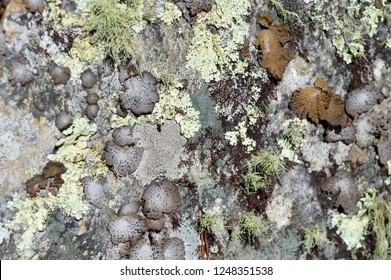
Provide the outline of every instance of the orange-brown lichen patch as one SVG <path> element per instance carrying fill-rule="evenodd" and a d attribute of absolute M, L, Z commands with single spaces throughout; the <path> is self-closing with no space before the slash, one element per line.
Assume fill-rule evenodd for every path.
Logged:
<path fill-rule="evenodd" d="M 30 197 L 36 197 L 41 190 L 47 189 L 52 195 L 56 196 L 64 181 L 60 176 L 67 171 L 63 163 L 56 161 L 49 161 L 45 166 L 42 174 L 36 175 L 30 179 L 26 181 L 26 190 Z"/>
<path fill-rule="evenodd" d="M 243 43 L 242 48 L 239 54 L 240 59 L 243 61 L 250 55 L 250 51 L 249 47 L 250 45 L 250 41 L 249 39 L 245 39 Z"/>
<path fill-rule="evenodd" d="M 266 28 L 270 28 L 271 23 L 273 22 L 273 18 L 270 13 L 266 13 L 264 14 L 258 18 L 257 23 L 261 25 L 261 26 Z"/>
<path fill-rule="evenodd" d="M 290 109 L 294 111 L 300 118 L 310 118 L 313 122 L 317 124 L 321 121 L 326 121 L 327 124 L 331 126 L 339 126 L 346 127 L 348 123 L 348 118 L 344 110 L 344 107 L 340 97 L 337 95 L 327 86 L 327 82 L 322 78 L 318 78 L 314 84 L 316 87 L 309 87 L 296 91 L 293 95 L 289 105 Z"/>
<path fill-rule="evenodd" d="M 293 58 L 294 54 L 284 47 L 287 42 L 292 41 L 290 30 L 287 24 L 280 24 L 278 25 L 274 25 L 267 29 L 263 30 L 256 35 L 257 39 L 255 45 L 262 53 L 262 57 L 258 59 L 260 66 L 266 70 L 270 76 L 276 79 L 281 80 L 284 73 L 286 67 L 292 58 Z M 258 23 L 265 27 L 269 27 L 272 20 L 272 18 L 270 15 L 264 15 L 258 19 Z"/>

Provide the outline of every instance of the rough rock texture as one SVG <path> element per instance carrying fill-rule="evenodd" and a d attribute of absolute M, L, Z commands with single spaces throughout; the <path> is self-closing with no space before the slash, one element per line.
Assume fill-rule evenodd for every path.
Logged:
<path fill-rule="evenodd" d="M 379 103 L 383 100 L 384 96 L 375 88 L 371 86 L 364 86 L 366 87 L 356 89 L 348 93 L 345 102 L 345 109 L 347 113 L 351 116 L 355 118 L 360 114 L 364 113 L 368 111 L 375 105 Z"/>

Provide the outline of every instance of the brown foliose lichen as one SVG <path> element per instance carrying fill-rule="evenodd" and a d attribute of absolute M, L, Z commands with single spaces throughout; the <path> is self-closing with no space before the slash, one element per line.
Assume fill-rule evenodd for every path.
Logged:
<path fill-rule="evenodd" d="M 318 78 L 315 82 L 313 87 L 308 87 L 294 92 L 289 105 L 290 109 L 294 111 L 300 118 L 310 118 L 317 125 L 320 121 L 324 121 L 331 126 L 339 126 L 346 127 L 348 124 L 348 117 L 344 110 L 344 106 L 339 95 L 335 94 L 327 85 L 327 81 L 322 78 Z"/>

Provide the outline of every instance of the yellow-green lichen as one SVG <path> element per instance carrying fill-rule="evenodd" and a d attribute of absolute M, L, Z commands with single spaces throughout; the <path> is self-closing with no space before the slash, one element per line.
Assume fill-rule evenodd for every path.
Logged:
<path fill-rule="evenodd" d="M 388 176 L 389 176 L 385 181 L 385 182 L 387 185 L 391 185 L 391 160 L 390 160 L 388 161 L 387 162 Z"/>
<path fill-rule="evenodd" d="M 175 4 L 168 2 L 166 2 L 164 6 L 164 10 L 162 13 L 158 14 L 158 18 L 163 22 L 169 26 L 171 26 L 173 22 L 178 21 L 178 19 L 182 16 L 182 12 L 180 10 Z"/>
<path fill-rule="evenodd" d="M 273 178 L 279 178 L 282 168 L 284 167 L 281 159 L 278 155 L 268 151 L 262 151 L 260 154 L 254 155 L 246 162 L 245 166 L 246 170 L 243 176 L 243 191 L 247 194 L 251 194 L 255 193 L 260 190 L 267 188 L 270 184 Z"/>
<path fill-rule="evenodd" d="M 310 126 L 309 122 L 303 119 L 295 118 L 296 119 L 291 119 L 284 122 L 282 126 L 283 131 L 282 132 L 279 139 L 277 141 L 278 146 L 281 150 L 280 152 L 280 156 L 282 159 L 285 158 L 291 161 L 296 162 L 300 162 L 298 159 L 298 152 L 305 143 L 309 132 Z"/>
<path fill-rule="evenodd" d="M 382 1 L 383 8 L 376 8 L 375 1 L 369 0 L 358 1 L 360 0 L 327 1 L 313 0 L 313 8 L 308 9 L 309 18 L 317 23 L 324 30 L 331 34 L 332 42 L 336 49 L 338 54 L 344 59 L 346 63 L 351 63 L 355 57 L 364 56 L 364 51 L 366 43 L 366 37 L 372 38 L 377 33 L 379 23 L 383 22 L 385 18 L 391 17 L 388 11 L 389 6 Z"/>
<path fill-rule="evenodd" d="M 204 231 L 208 233 L 212 233 L 216 235 L 220 235 L 224 233 L 225 229 L 223 215 L 221 212 L 212 211 L 203 216 L 200 220 L 200 227 L 199 227 L 201 232 Z"/>
<path fill-rule="evenodd" d="M 241 61 L 239 57 L 238 46 L 242 44 L 248 33 L 249 26 L 243 18 L 248 15 L 251 4 L 249 0 L 234 0 L 230 1 L 220 0 L 216 0 L 212 10 L 207 13 L 202 12 L 197 15 L 197 20 L 193 28 L 193 36 L 187 58 L 187 67 L 197 71 L 206 82 L 213 80 L 221 80 L 227 73 L 232 74 L 243 73 L 247 65 L 247 63 Z M 211 32 L 210 26 L 217 28 L 217 32 Z"/>
<path fill-rule="evenodd" d="M 331 224 L 333 227 L 337 227 L 337 232 L 347 245 L 349 250 L 356 249 L 363 247 L 363 241 L 366 235 L 372 232 L 375 236 L 376 243 L 371 258 L 376 259 L 391 259 L 391 208 L 386 202 L 378 197 L 376 191 L 372 189 L 369 189 L 358 203 L 358 213 L 350 217 L 344 214 L 340 214 L 335 211 L 332 213 L 331 220 Z"/>
<path fill-rule="evenodd" d="M 57 153 L 48 156 L 48 159 L 62 162 L 68 170 L 61 176 L 64 182 L 56 197 L 49 193 L 45 196 L 32 198 L 24 197 L 15 193 L 12 200 L 7 205 L 8 208 L 17 210 L 15 216 L 6 224 L 8 228 L 15 230 L 24 230 L 17 243 L 17 248 L 18 252 L 22 258 L 30 258 L 34 257 L 34 252 L 32 247 L 34 235 L 37 231 L 41 231 L 45 230 L 47 217 L 54 209 L 60 209 L 66 214 L 79 220 L 88 209 L 88 203 L 83 201 L 83 189 L 80 182 L 81 178 L 88 175 L 92 176 L 96 176 L 107 173 L 107 167 L 101 160 L 100 152 L 101 148 L 98 143 L 92 143 L 91 147 L 88 146 L 88 142 L 91 136 L 96 133 L 97 129 L 96 124 L 92 124 L 85 118 L 81 118 L 75 120 L 72 126 L 63 132 L 66 137 L 62 139 L 57 143 L 58 149 Z"/>
<path fill-rule="evenodd" d="M 303 243 L 304 247 L 308 253 L 316 246 L 319 246 L 321 242 L 331 243 L 330 242 L 327 238 L 326 236 L 326 232 L 322 231 L 319 225 L 315 225 L 313 228 L 305 230 L 304 242 Z"/>
<path fill-rule="evenodd" d="M 240 216 L 238 224 L 240 233 L 236 233 L 235 235 L 239 235 L 246 238 L 251 241 L 253 241 L 255 237 L 256 238 L 260 238 L 265 235 L 268 227 L 268 222 L 260 216 L 256 216 L 253 212 L 248 212 Z"/>
<path fill-rule="evenodd" d="M 165 120 L 176 120 L 180 126 L 182 135 L 188 138 L 192 137 L 201 127 L 199 116 L 201 114 L 193 107 L 189 93 L 180 91 L 181 84 L 174 79 L 173 81 L 167 83 L 159 89 L 159 101 L 156 105 L 153 112 L 148 118 L 152 121 L 157 121 L 163 124 Z"/>

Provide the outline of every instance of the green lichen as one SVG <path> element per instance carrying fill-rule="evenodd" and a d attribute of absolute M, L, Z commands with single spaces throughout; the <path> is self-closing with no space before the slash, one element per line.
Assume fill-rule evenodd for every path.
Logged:
<path fill-rule="evenodd" d="M 193 36 L 187 58 L 187 67 L 196 71 L 201 75 L 202 79 L 208 82 L 212 80 L 221 80 L 227 73 L 232 74 L 243 73 L 247 64 L 241 61 L 239 57 L 238 47 L 244 40 L 248 33 L 249 26 L 243 18 L 248 15 L 251 4 L 249 0 L 234 0 L 230 1 L 220 0 L 216 0 L 212 10 L 207 13 L 202 12 L 198 14 L 196 23 L 193 27 Z M 218 31 L 216 34 L 210 30 L 210 26 L 214 26 Z"/>
<path fill-rule="evenodd" d="M 80 183 L 81 178 L 88 175 L 92 176 L 96 176 L 107 173 L 107 166 L 101 161 L 100 146 L 96 143 L 89 147 L 88 142 L 91 136 L 96 133 L 97 129 L 96 124 L 90 124 L 86 118 L 81 118 L 75 120 L 72 126 L 62 133 L 67 136 L 57 143 L 58 150 L 56 154 L 49 155 L 48 159 L 62 162 L 68 170 L 61 176 L 64 181 L 59 191 L 57 197 L 48 192 L 46 196 L 31 198 L 15 193 L 12 200 L 6 206 L 17 211 L 14 217 L 5 225 L 10 229 L 23 231 L 17 243 L 17 250 L 20 256 L 25 259 L 34 258 L 35 254 L 33 247 L 34 236 L 36 232 L 45 230 L 47 217 L 55 209 L 60 209 L 66 214 L 78 220 L 80 220 L 89 208 L 88 203 L 83 201 L 83 189 Z"/>
<path fill-rule="evenodd" d="M 129 4 L 122 3 L 118 0 L 89 0 L 89 17 L 87 21 L 88 29 L 93 32 L 92 38 L 94 43 L 98 45 L 103 45 L 103 47 L 114 59 L 118 60 L 121 54 L 125 57 L 131 57 L 135 48 L 134 43 L 136 39 L 136 34 L 140 32 L 145 25 L 144 14 L 144 6 L 142 0 L 132 1 L 128 1 Z"/>
<path fill-rule="evenodd" d="M 200 219 L 200 224 L 199 228 L 201 232 L 204 231 L 208 233 L 212 233 L 216 235 L 220 235 L 225 232 L 225 229 L 223 216 L 221 212 L 211 211 L 212 212 L 208 213 Z"/>
<path fill-rule="evenodd" d="M 280 156 L 283 160 L 285 158 L 291 161 L 295 162 L 299 162 L 298 157 L 298 152 L 305 143 L 307 137 L 309 133 L 310 125 L 308 121 L 303 119 L 295 118 L 296 119 L 291 119 L 284 122 L 282 126 L 283 131 L 282 132 L 279 139 L 277 141 L 278 146 L 281 150 L 280 152 Z"/>
<path fill-rule="evenodd" d="M 387 162 L 388 176 L 389 176 L 385 181 L 385 182 L 387 185 L 391 185 L 391 160 L 390 160 L 388 161 Z"/>
<path fill-rule="evenodd" d="M 254 238 L 259 238 L 264 236 L 267 231 L 268 226 L 268 222 L 261 217 L 257 216 L 252 212 L 248 212 L 240 216 L 238 224 L 240 233 L 236 233 L 246 238 L 248 239 L 246 240 L 254 241 Z"/>
<path fill-rule="evenodd" d="M 325 234 L 321 229 L 319 225 L 315 225 L 314 227 L 310 229 L 306 229 L 305 232 L 304 240 L 303 244 L 308 253 L 312 251 L 312 249 L 316 247 L 314 246 L 319 246 L 321 242 L 323 242 L 330 243 Z"/>
<path fill-rule="evenodd" d="M 180 126 L 181 134 L 187 138 L 191 138 L 201 127 L 199 116 L 200 114 L 193 106 L 190 95 L 189 93 L 181 91 L 182 85 L 178 80 L 178 79 L 172 76 L 167 76 L 160 74 L 157 78 L 163 82 L 163 86 L 159 88 L 159 101 L 156 105 L 152 114 L 148 117 L 149 121 L 156 121 L 163 124 L 165 120 L 176 120 Z"/>
<path fill-rule="evenodd" d="M 350 216 L 334 211 L 332 213 L 330 221 L 331 226 L 337 228 L 337 232 L 345 242 L 349 250 L 357 249 L 363 247 L 363 242 L 367 234 L 372 233 L 376 236 L 376 243 L 372 258 L 377 259 L 387 259 L 391 258 L 391 209 L 389 205 L 378 197 L 375 190 L 369 189 L 357 204 L 358 212 L 357 214 Z"/>
<path fill-rule="evenodd" d="M 272 153 L 268 151 L 264 151 L 260 153 L 251 157 L 251 159 L 246 162 L 246 172 L 243 176 L 243 190 L 246 194 L 250 194 L 255 193 L 260 190 L 264 189 L 269 186 L 273 178 L 279 178 L 283 165 L 281 158 L 276 154 Z"/>
<path fill-rule="evenodd" d="M 168 2 L 166 2 L 164 6 L 164 12 L 158 14 L 158 18 L 163 22 L 169 26 L 171 26 L 173 22 L 178 21 L 178 19 L 182 16 L 182 12 L 180 10 L 175 4 Z"/>
<path fill-rule="evenodd" d="M 391 259 L 391 209 L 389 205 L 385 201 L 380 199 L 373 192 L 372 197 L 370 193 L 367 196 L 369 201 L 368 210 L 368 215 L 370 219 L 370 223 L 372 230 L 376 237 L 376 243 L 372 258 L 375 259 Z"/>
<path fill-rule="evenodd" d="M 383 0 L 383 8 L 379 8 L 375 7 L 375 1 L 370 0 L 358 1 L 360 0 L 328 1 L 313 0 L 313 6 L 308 12 L 310 19 L 317 23 L 322 29 L 332 35 L 332 42 L 336 49 L 338 54 L 343 58 L 346 63 L 351 63 L 354 58 L 364 56 L 364 51 L 366 44 L 366 38 L 371 38 L 377 34 L 379 23 L 383 22 L 385 18 L 391 17 L 387 11 L 388 7 Z M 342 13 L 340 11 L 347 11 Z"/>

